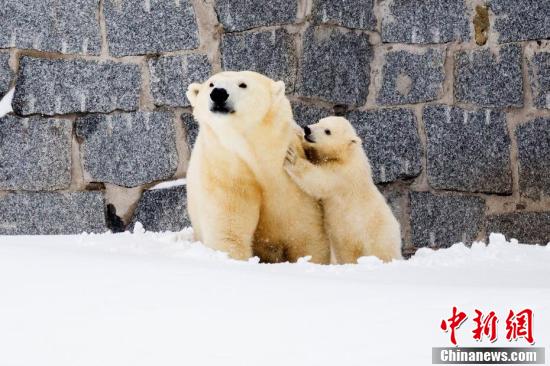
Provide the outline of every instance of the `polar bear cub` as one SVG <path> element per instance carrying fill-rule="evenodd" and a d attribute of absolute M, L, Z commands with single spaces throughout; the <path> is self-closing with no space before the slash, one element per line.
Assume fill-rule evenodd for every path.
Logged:
<path fill-rule="evenodd" d="M 337 263 L 356 263 L 359 257 L 373 255 L 385 261 L 402 258 L 400 227 L 383 195 L 379 192 L 372 179 L 370 163 L 361 145 L 361 141 L 352 125 L 344 117 L 327 117 L 317 123 L 304 128 L 304 147 L 307 159 L 298 157 L 293 149 L 289 149 L 284 167 L 289 176 L 308 194 L 320 200 L 323 206 L 325 228 Z"/>

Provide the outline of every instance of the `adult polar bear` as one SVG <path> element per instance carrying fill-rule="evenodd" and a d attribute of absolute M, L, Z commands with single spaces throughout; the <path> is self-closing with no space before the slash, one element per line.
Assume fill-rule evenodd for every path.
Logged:
<path fill-rule="evenodd" d="M 282 169 L 287 150 L 292 144 L 303 157 L 303 151 L 292 116 L 291 106 L 285 95 L 285 84 L 281 81 L 276 82 L 256 72 L 245 71 L 240 72 L 223 72 L 215 75 L 202 84 L 194 83 L 188 87 L 187 96 L 193 108 L 193 114 L 199 125 L 199 133 L 193 149 L 187 175 L 188 209 L 196 238 L 209 247 L 227 252 L 232 258 L 245 260 L 256 254 L 265 262 L 295 261 L 302 256 L 310 255 L 312 263 L 330 263 L 330 247 L 323 228 L 322 210 L 318 202 L 302 191 Z"/>

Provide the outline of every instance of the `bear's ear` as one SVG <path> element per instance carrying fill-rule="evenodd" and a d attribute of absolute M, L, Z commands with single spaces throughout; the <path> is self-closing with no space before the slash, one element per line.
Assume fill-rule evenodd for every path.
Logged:
<path fill-rule="evenodd" d="M 187 98 L 189 101 L 192 107 L 196 106 L 195 105 L 196 100 L 201 87 L 201 84 L 195 83 L 191 83 L 188 87 L 186 94 Z"/>
<path fill-rule="evenodd" d="M 355 144 L 359 144 L 363 141 L 357 136 L 356 136 L 355 137 L 351 139 L 350 144 L 351 145 Z"/>
<path fill-rule="evenodd" d="M 281 96 L 285 94 L 285 85 L 283 81 L 278 81 L 273 83 L 273 89 L 272 91 L 274 96 Z"/>

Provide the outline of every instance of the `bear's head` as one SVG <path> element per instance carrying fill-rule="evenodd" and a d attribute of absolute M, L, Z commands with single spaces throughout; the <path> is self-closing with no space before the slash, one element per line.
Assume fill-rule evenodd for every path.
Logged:
<path fill-rule="evenodd" d="M 360 146 L 361 139 L 357 135 L 355 130 L 349 121 L 342 117 L 327 117 L 320 120 L 315 124 L 309 125 L 304 128 L 304 138 L 305 142 L 304 147 L 308 159 L 321 162 L 322 161 L 345 160 L 350 154 L 350 152 Z"/>
<path fill-rule="evenodd" d="M 285 96 L 285 84 L 281 81 L 274 81 L 259 73 L 248 71 L 235 72 L 228 71 L 215 74 L 202 84 L 196 83 L 189 85 L 186 95 L 192 106 L 194 115 L 200 125 L 206 124 L 218 131 L 230 128 L 234 130 L 248 130 L 269 118 L 273 119 L 280 108 L 287 109 L 290 113 L 290 105 Z"/>

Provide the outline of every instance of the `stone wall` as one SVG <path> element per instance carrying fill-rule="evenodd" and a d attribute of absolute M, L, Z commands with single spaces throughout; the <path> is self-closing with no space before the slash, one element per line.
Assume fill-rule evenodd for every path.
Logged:
<path fill-rule="evenodd" d="M 0 119 L 0 234 L 56 234 L 131 229 L 137 220 L 150 230 L 178 230 L 189 223 L 185 210 L 185 186 L 148 190 L 157 182 L 185 176 L 189 152 L 197 131 L 185 93 L 188 84 L 225 69 L 257 71 L 285 81 L 298 123 L 307 125 L 328 114 L 346 115 L 359 131 L 373 166 L 374 177 L 402 223 L 406 254 L 424 246 L 437 247 L 486 237 L 490 231 L 499 231 L 528 243 L 550 242 L 550 24 L 544 14 L 550 14 L 550 2 L 537 0 L 341 0 L 18 0 L 0 0 L 0 95 L 15 85 L 14 113 Z"/>

